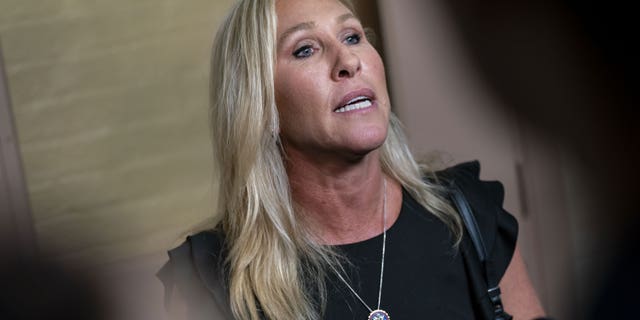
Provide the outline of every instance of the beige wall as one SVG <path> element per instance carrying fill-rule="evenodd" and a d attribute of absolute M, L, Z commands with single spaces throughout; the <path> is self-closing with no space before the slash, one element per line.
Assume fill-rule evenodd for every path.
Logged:
<path fill-rule="evenodd" d="M 0 3 L 0 33 L 18 135 L 21 148 L 38 243 L 58 260 L 75 264 L 101 265 L 164 250 L 174 243 L 179 234 L 189 226 L 210 215 L 213 200 L 212 172 L 207 122 L 207 88 L 208 58 L 213 32 L 232 1 L 167 1 L 147 0 L 125 1 L 41 1 L 5 0 Z"/>
<path fill-rule="evenodd" d="M 138 0 L 91 1 L 71 0 L 63 1 L 5 0 L 0 3 L 0 37 L 33 218 L 37 244 L 48 254 L 61 263 L 86 270 L 100 286 L 111 319 L 163 319 L 162 287 L 154 274 L 166 259 L 165 250 L 176 244 L 181 234 L 195 224 L 212 215 L 215 191 L 207 117 L 208 58 L 213 34 L 232 1 L 178 1 Z"/>

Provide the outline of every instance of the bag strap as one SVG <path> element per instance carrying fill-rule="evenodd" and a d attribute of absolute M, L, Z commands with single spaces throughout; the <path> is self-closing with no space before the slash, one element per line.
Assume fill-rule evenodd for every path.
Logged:
<path fill-rule="evenodd" d="M 513 317 L 505 312 L 501 299 L 501 292 L 498 283 L 493 283 L 489 275 L 489 271 L 487 267 L 488 254 L 479 228 L 471 207 L 462 191 L 453 180 L 450 185 L 450 189 L 451 197 L 457 209 L 461 216 L 467 232 L 475 250 L 482 270 L 484 270 L 484 281 L 486 284 L 486 288 L 487 295 L 493 307 L 493 319 L 498 320 L 509 320 Z"/>

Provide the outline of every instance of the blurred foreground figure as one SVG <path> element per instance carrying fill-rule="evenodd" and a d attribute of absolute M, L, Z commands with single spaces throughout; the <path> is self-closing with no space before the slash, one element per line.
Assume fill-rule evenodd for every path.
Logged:
<path fill-rule="evenodd" d="M 579 226 L 587 230 L 578 230 L 588 235 L 588 246 L 580 243 L 589 258 L 576 262 L 584 264 L 580 269 L 588 271 L 574 279 L 582 286 L 580 294 L 585 296 L 574 312 L 580 319 L 636 319 L 635 300 L 640 279 L 637 251 L 640 242 L 638 204 L 640 173 L 640 127 L 637 123 L 640 91 L 637 78 L 639 72 L 638 49 L 633 39 L 637 38 L 636 11 L 631 3 L 598 1 L 524 1 L 490 0 L 486 1 L 442 1 L 456 22 L 471 56 L 486 82 L 510 113 L 515 111 L 524 125 L 534 128 L 539 135 L 560 146 L 571 158 L 588 194 L 581 200 L 590 205 L 576 214 L 584 223 Z"/>
<path fill-rule="evenodd" d="M 3 257 L 10 257 L 0 262 L 0 283 L 2 287 L 0 291 L 0 320 L 31 320 L 36 319 L 59 320 L 97 320 L 106 319 L 100 303 L 99 296 L 87 279 L 77 275 L 77 273 L 66 270 L 52 262 L 41 259 L 22 257 L 7 250 L 0 250 Z"/>

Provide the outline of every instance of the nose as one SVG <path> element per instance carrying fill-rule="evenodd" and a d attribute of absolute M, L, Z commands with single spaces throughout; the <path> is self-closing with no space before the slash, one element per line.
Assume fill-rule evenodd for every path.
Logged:
<path fill-rule="evenodd" d="M 351 78 L 357 74 L 361 69 L 361 62 L 360 58 L 351 48 L 344 46 L 337 48 L 334 69 L 333 67 L 332 73 L 332 77 L 334 81 L 339 81 L 345 79 Z"/>

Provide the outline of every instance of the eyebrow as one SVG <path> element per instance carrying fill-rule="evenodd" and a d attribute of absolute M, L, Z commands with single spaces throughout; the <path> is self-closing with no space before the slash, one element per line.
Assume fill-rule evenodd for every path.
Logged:
<path fill-rule="evenodd" d="M 315 22 L 303 22 L 291 27 L 281 34 L 279 38 L 278 39 L 278 47 L 282 43 L 284 39 L 285 39 L 290 35 L 298 31 L 303 30 L 312 29 L 316 27 L 316 26 Z"/>
<path fill-rule="evenodd" d="M 348 20 L 354 18 L 352 19 L 357 19 L 353 14 L 349 12 L 341 15 L 336 19 L 338 23 L 342 23 Z"/>
<path fill-rule="evenodd" d="M 289 28 L 281 34 L 277 41 L 278 41 L 278 48 L 282 42 L 289 36 L 294 33 L 298 31 L 312 29 L 316 27 L 316 23 L 312 21 L 308 22 L 303 22 L 293 26 Z M 343 23 L 348 20 L 353 18 L 354 19 L 358 19 L 351 13 L 345 13 L 336 18 L 337 23 Z"/>

